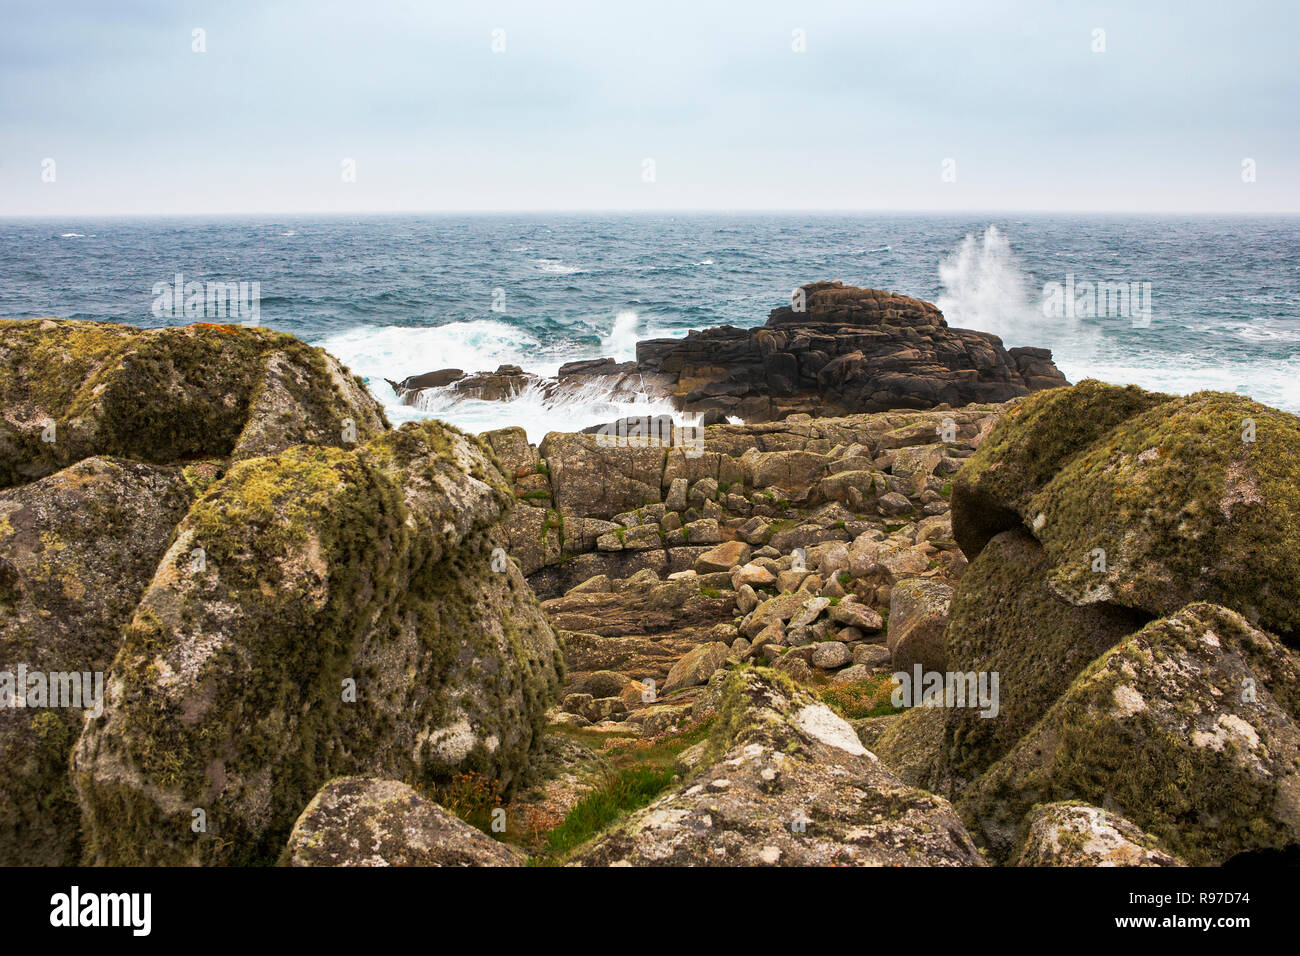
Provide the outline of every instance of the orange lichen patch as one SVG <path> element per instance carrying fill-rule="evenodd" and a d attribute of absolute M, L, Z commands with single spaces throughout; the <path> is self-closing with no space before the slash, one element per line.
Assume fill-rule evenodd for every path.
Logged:
<path fill-rule="evenodd" d="M 208 329 L 224 332 L 230 334 L 237 334 L 241 331 L 239 327 L 228 324 L 224 324 L 203 322 L 193 323 L 189 328 Z"/>

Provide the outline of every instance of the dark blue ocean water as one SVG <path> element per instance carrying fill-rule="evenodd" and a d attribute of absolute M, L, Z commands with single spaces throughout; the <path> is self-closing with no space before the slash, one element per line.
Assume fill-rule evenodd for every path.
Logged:
<path fill-rule="evenodd" d="M 259 282 L 261 322 L 327 347 L 369 380 L 381 400 L 394 398 L 382 380 L 449 366 L 476 370 L 510 362 L 547 373 L 569 359 L 602 355 L 630 358 L 635 340 L 718 324 L 757 325 L 801 283 L 826 278 L 896 291 L 938 302 L 951 324 L 996 332 L 1010 345 L 1046 345 L 1072 381 L 1087 376 L 1180 392 L 1209 388 L 1243 392 L 1270 404 L 1300 411 L 1300 217 L 1184 218 L 1034 215 L 546 215 L 458 217 L 410 216 L 64 220 L 0 220 L 0 317 L 53 315 L 155 326 L 193 321 L 154 314 L 155 286 L 182 272 L 186 281 Z M 1151 315 L 1146 323 L 1127 316 L 1060 318 L 1043 312 L 1044 286 L 1074 280 L 1150 284 Z M 582 402 L 554 408 L 527 394 L 511 407 L 432 401 L 427 411 L 474 429 L 518 421 L 533 434 L 592 423 Z"/>

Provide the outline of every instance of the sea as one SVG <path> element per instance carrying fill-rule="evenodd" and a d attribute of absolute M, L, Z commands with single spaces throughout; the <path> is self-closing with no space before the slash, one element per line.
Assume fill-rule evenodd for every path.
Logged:
<path fill-rule="evenodd" d="M 473 372 L 510 364 L 547 376 L 567 361 L 604 356 L 632 360 L 638 339 L 684 336 L 688 330 L 720 325 L 756 327 L 802 283 L 829 279 L 911 295 L 938 303 L 950 325 L 996 333 L 1005 344 L 1047 347 L 1070 381 L 1093 378 L 1181 394 L 1206 389 L 1243 393 L 1274 407 L 1300 413 L 1300 216 L 1137 216 L 1033 214 L 575 214 L 270 216 L 208 218 L 0 219 L 0 318 L 59 316 L 153 327 L 242 318 L 226 315 L 193 316 L 167 306 L 178 273 L 188 283 L 242 283 L 257 324 L 292 333 L 331 352 L 362 377 L 396 422 L 432 415 L 471 431 L 520 424 L 533 440 L 628 415 L 672 413 L 665 403 L 647 395 L 614 404 L 597 388 L 555 399 L 534 388 L 505 403 L 459 398 L 452 390 L 426 394 L 419 407 L 400 404 L 388 381 L 449 366 Z"/>

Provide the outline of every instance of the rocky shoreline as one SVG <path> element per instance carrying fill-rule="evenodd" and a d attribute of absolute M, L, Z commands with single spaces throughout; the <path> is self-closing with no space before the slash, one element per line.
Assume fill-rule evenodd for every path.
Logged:
<path fill-rule="evenodd" d="M 519 427 L 468 435 L 433 420 L 392 428 L 362 384 L 324 352 L 267 329 L 203 325 L 155 330 L 56 319 L 0 322 L 0 674 L 103 674 L 102 706 L 58 707 L 15 686 L 0 713 L 0 862 L 8 864 L 563 865 L 1214 865 L 1294 852 L 1300 841 L 1300 547 L 1300 419 L 1230 394 L 1168 396 L 1089 381 L 1069 387 L 1043 349 L 1004 349 L 995 336 L 949 328 L 935 306 L 908 297 L 817 282 L 755 330 L 721 328 L 639 345 L 636 363 L 588 362 L 542 384 L 513 369 L 469 375 L 450 369 L 394 384 L 413 401 L 424 388 L 457 388 L 490 398 L 599 380 L 613 389 L 653 387 L 705 424 L 614 422 L 532 443 Z"/>

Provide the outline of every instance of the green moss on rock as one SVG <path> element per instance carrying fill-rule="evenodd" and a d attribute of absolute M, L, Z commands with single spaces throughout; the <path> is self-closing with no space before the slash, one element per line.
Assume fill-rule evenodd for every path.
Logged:
<path fill-rule="evenodd" d="M 984 839 L 995 859 L 1005 860 L 1024 838 L 1028 812 L 1035 804 L 1077 799 L 1119 813 L 1158 840 L 1162 849 L 1194 865 L 1218 864 L 1241 852 L 1288 847 L 1300 841 L 1300 665 L 1292 653 L 1233 611 L 1198 603 L 1147 626 L 1089 665 L 1028 735 L 971 786 L 958 806 L 973 832 Z"/>
<path fill-rule="evenodd" d="M 506 791 L 520 780 L 560 681 L 557 641 L 515 565 L 493 572 L 492 552 L 503 543 L 498 523 L 511 498 L 507 484 L 478 441 L 436 422 L 421 422 L 381 436 L 355 450 L 306 446 L 237 463 L 189 512 L 129 627 L 116 662 L 105 716 L 89 725 L 75 756 L 76 782 L 88 829 L 87 860 L 97 863 L 266 863 L 274 860 L 297 815 L 326 780 L 342 774 L 373 774 L 435 785 L 469 769 L 498 779 Z M 193 810 L 204 809 L 208 831 L 195 834 L 190 825 Z M 203 547 L 207 564 L 196 570 L 189 554 Z"/>
<path fill-rule="evenodd" d="M 0 668 L 14 674 L 22 664 L 31 672 L 85 675 L 103 674 L 119 648 L 121 625 L 129 619 L 193 494 L 178 469 L 93 457 L 36 482 L 0 491 Z M 0 707 L 0 865 L 73 865 L 80 859 L 80 815 L 68 776 L 69 757 L 82 727 L 83 709 L 64 707 L 40 709 Z"/>
<path fill-rule="evenodd" d="M 1191 601 L 1210 601 L 1234 608 L 1273 631 L 1288 636 L 1300 628 L 1300 419 L 1232 394 L 1205 392 L 1178 398 L 1087 382 L 1069 389 L 1052 390 L 1028 398 L 1006 415 L 958 476 L 953 497 L 953 531 L 968 556 L 973 558 L 993 534 L 1013 526 L 1026 526 L 1042 544 L 1053 565 L 1049 581 L 1056 592 L 1075 604 L 1113 603 L 1155 614 L 1170 614 Z"/>
<path fill-rule="evenodd" d="M 147 330 L 116 324 L 53 319 L 0 321 L 0 400 L 8 411 L 0 427 L 0 487 L 25 482 L 90 455 L 107 454 L 156 463 L 229 456 L 240 458 L 274 453 L 301 442 L 347 446 L 367 439 L 388 427 L 382 409 L 335 359 L 287 334 L 260 328 L 206 324 Z"/>

